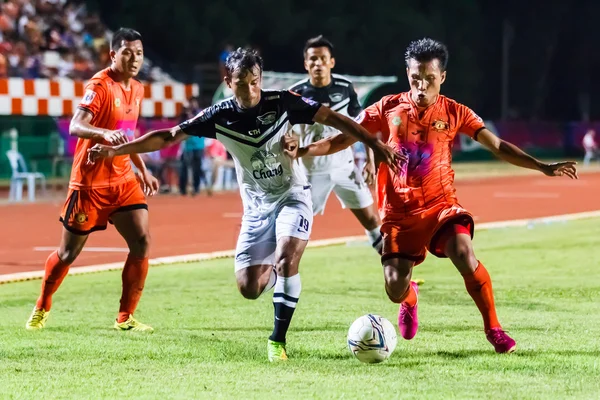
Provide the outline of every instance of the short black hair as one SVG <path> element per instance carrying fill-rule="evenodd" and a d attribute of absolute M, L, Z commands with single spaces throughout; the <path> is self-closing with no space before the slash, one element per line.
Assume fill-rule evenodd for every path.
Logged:
<path fill-rule="evenodd" d="M 261 75 L 263 70 L 263 59 L 258 53 L 258 51 L 253 49 L 239 47 L 239 48 L 229 54 L 225 62 L 225 66 L 227 78 L 231 79 L 232 75 L 237 71 L 239 71 L 241 76 L 245 76 L 244 71 L 248 72 L 252 72 L 255 67 L 259 68 Z"/>
<path fill-rule="evenodd" d="M 413 59 L 419 62 L 429 62 L 435 59 L 438 59 L 440 70 L 445 71 L 447 66 L 449 55 L 448 49 L 442 42 L 429 38 L 423 38 L 411 42 L 408 46 L 405 53 L 405 61 L 408 68 L 409 59 Z"/>
<path fill-rule="evenodd" d="M 333 49 L 334 47 L 332 43 L 326 38 L 322 35 L 319 35 L 319 36 L 311 38 L 307 40 L 304 47 L 303 54 L 306 56 L 308 49 L 312 48 L 323 47 L 327 47 L 329 50 L 331 56 L 333 56 Z"/>
<path fill-rule="evenodd" d="M 133 29 L 129 28 L 121 28 L 116 31 L 113 35 L 111 42 L 111 50 L 117 51 L 122 45 L 122 41 L 129 41 L 129 42 L 138 40 L 142 40 L 141 34 L 137 31 Z"/>

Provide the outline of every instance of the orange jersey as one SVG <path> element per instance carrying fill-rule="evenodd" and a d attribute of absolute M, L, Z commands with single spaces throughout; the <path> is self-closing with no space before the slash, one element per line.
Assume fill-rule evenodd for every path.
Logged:
<path fill-rule="evenodd" d="M 131 80 L 130 89 L 125 89 L 123 85 L 109 77 L 108 68 L 99 72 L 87 83 L 84 96 L 77 107 L 92 114 L 91 126 L 112 130 L 122 130 L 129 140 L 133 140 L 140 109 L 140 105 L 144 95 L 144 87 L 139 81 Z M 115 157 L 98 160 L 93 165 L 87 164 L 87 150 L 97 142 L 90 139 L 79 138 L 76 146 L 69 187 L 79 189 L 109 187 L 135 178 L 132 168 L 129 155 Z"/>
<path fill-rule="evenodd" d="M 457 204 L 454 185 L 454 172 L 451 166 L 453 140 L 458 133 L 463 133 L 473 138 L 484 126 L 483 121 L 469 108 L 440 94 L 435 103 L 420 113 L 410 97 L 410 93 L 405 93 L 383 97 L 380 101 L 368 107 L 358 118 L 358 122 L 370 132 L 374 134 L 381 132 L 383 141 L 408 156 L 408 162 L 401 164 L 401 173 L 396 175 L 383 165 L 379 168 L 377 177 L 378 205 L 382 218 L 390 220 L 416 215 L 440 203 Z"/>

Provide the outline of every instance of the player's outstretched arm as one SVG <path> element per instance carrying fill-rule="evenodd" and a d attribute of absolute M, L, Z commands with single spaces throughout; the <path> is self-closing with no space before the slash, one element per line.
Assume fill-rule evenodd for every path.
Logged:
<path fill-rule="evenodd" d="M 330 137 L 325 138 L 310 144 L 305 147 L 295 148 L 288 145 L 284 147 L 284 152 L 293 158 L 308 156 L 312 157 L 317 156 L 322 156 L 336 153 L 345 149 L 357 141 L 356 139 L 346 134 L 341 133 Z M 286 139 L 287 140 L 294 140 L 292 139 Z"/>
<path fill-rule="evenodd" d="M 131 142 L 115 146 L 110 146 L 97 144 L 88 150 L 88 162 L 93 163 L 96 159 L 116 156 L 130 154 L 144 153 L 156 151 L 182 141 L 188 137 L 178 126 L 173 128 L 153 131 L 146 134 Z"/>
<path fill-rule="evenodd" d="M 343 144 L 347 143 L 349 144 L 339 150 L 345 148 L 359 140 L 373 150 L 376 161 L 385 163 L 393 170 L 398 170 L 400 162 L 407 160 L 405 156 L 388 146 L 376 137 L 372 135 L 363 127 L 351 119 L 326 107 L 321 106 L 313 118 L 314 121 L 337 129 L 342 132 L 342 135 L 347 135 L 352 138 L 344 138 Z M 329 155 L 334 151 L 330 151 Z"/>
<path fill-rule="evenodd" d="M 90 123 L 94 115 L 90 112 L 78 107 L 70 123 L 69 130 L 69 134 L 73 136 L 100 141 L 105 141 L 114 145 L 122 144 L 127 142 L 126 136 L 122 131 L 118 130 L 113 131 L 96 127 Z"/>
<path fill-rule="evenodd" d="M 565 175 L 573 179 L 578 179 L 576 168 L 576 162 L 571 161 L 545 164 L 526 153 L 510 142 L 504 141 L 484 127 L 477 135 L 477 141 L 501 159 L 519 167 L 537 170 L 548 176 L 561 176 Z"/>

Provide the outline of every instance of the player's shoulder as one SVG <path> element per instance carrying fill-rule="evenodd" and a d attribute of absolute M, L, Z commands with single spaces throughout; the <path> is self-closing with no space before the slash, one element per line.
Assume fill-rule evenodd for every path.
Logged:
<path fill-rule="evenodd" d="M 228 111 L 235 111 L 236 107 L 235 108 L 234 101 L 235 101 L 233 97 L 229 97 L 219 101 L 212 105 L 202 110 L 201 114 L 202 113 L 206 115 L 206 117 L 213 117 Z"/>
<path fill-rule="evenodd" d="M 291 85 L 288 89 L 288 90 L 301 94 L 310 87 L 310 81 L 308 77 L 303 79 L 302 79 Z"/>
<path fill-rule="evenodd" d="M 348 78 L 342 75 L 338 74 L 332 74 L 332 81 L 333 85 L 338 86 L 347 87 L 351 87 L 352 85 L 352 81 Z"/>
<path fill-rule="evenodd" d="M 401 105 L 410 105 L 410 100 L 407 92 L 402 92 L 402 93 L 386 95 L 381 98 L 378 103 L 381 108 L 385 110 L 385 109 L 389 109 L 397 107 Z"/>
<path fill-rule="evenodd" d="M 99 71 L 90 78 L 87 82 L 86 87 L 93 90 L 97 88 L 108 89 L 109 83 L 112 81 L 107 73 L 107 68 Z"/>
<path fill-rule="evenodd" d="M 448 97 L 443 95 L 438 95 L 440 96 L 439 101 L 440 101 L 440 105 L 446 109 L 449 113 L 453 113 L 455 114 L 459 113 L 461 109 L 469 109 L 467 106 L 454 99 Z"/>

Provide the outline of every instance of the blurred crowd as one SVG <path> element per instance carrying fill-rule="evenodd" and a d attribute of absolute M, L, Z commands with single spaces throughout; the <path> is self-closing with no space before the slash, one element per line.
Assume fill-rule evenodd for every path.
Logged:
<path fill-rule="evenodd" d="M 5 0 L 0 7 L 0 78 L 12 77 L 35 78 L 67 78 L 84 80 L 90 78 L 97 71 L 109 65 L 110 32 L 102 22 L 98 13 L 88 11 L 83 0 Z M 150 81 L 160 81 L 168 78 L 160 69 L 152 66 L 148 61 L 141 73 L 140 79 Z"/>

